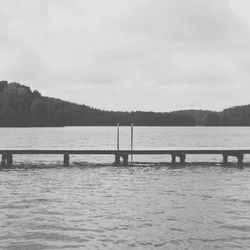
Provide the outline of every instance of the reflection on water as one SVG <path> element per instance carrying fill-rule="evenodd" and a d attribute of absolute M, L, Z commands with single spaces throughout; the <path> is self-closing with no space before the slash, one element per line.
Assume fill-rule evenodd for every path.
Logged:
<path fill-rule="evenodd" d="M 80 167 L 65 168 L 59 167 L 43 169 L 34 169 L 4 170 L 0 172 L 0 188 L 1 192 L 0 209 L 0 249 L 126 249 L 134 247 L 140 249 L 210 249 L 214 248 L 233 249 L 249 249 L 250 243 L 250 177 L 250 168 L 239 169 L 235 168 L 207 167 L 190 166 L 180 169 L 172 169 L 161 166 L 157 167 L 147 167 L 121 168 L 111 166 L 95 167 Z"/>
<path fill-rule="evenodd" d="M 163 163 L 139 164 L 134 167 L 114 167 L 109 164 L 115 160 L 113 156 L 84 156 L 71 156 L 71 167 L 61 167 L 62 156 L 14 156 L 15 169 L 5 169 L 0 171 L 0 249 L 18 250 L 55 249 L 212 249 L 250 249 L 250 168 L 221 167 L 218 163 L 189 163 L 183 168 L 178 167 L 174 168 L 166 164 L 170 157 L 164 156 L 135 157 L 136 161 L 150 161 Z M 0 148 L 52 148 L 91 149 L 116 148 L 116 129 L 111 127 L 79 128 L 0 128 Z M 250 128 L 135 128 L 135 149 L 153 147 L 250 147 Z M 217 156 L 192 156 L 188 156 L 187 161 L 218 162 L 222 158 Z M 121 128 L 121 148 L 128 148 L 130 141 L 129 128 Z"/>

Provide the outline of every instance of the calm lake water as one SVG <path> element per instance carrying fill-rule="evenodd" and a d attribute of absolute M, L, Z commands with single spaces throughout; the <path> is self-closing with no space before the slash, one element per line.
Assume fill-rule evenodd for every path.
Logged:
<path fill-rule="evenodd" d="M 220 166 L 221 156 L 187 156 L 188 164 L 183 168 L 173 168 L 165 162 L 170 161 L 170 156 L 135 156 L 136 162 L 152 162 L 148 164 L 137 164 L 133 167 L 113 167 L 114 156 L 71 156 L 71 167 L 62 167 L 62 156 L 48 156 L 14 156 L 15 169 L 5 169 L 0 171 L 0 249 L 158 249 L 250 249 L 250 170 L 249 163 L 241 170 L 234 164 L 224 167 Z M 0 128 L 0 148 L 53 149 L 60 148 L 80 149 L 116 149 L 116 127 L 67 127 L 65 128 Z M 195 127 L 191 128 L 162 127 L 158 128 L 134 127 L 134 149 L 146 148 L 211 147 L 241 148 L 250 147 L 250 128 L 213 128 Z M 120 138 L 121 148 L 130 148 L 130 128 L 122 126 Z"/>

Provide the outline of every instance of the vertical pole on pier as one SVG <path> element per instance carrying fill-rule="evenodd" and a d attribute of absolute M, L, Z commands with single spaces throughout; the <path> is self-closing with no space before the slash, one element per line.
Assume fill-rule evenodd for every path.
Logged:
<path fill-rule="evenodd" d="M 119 122 L 117 125 L 117 152 L 119 152 Z"/>
<path fill-rule="evenodd" d="M 119 123 L 117 123 L 117 151 L 115 155 L 115 164 L 119 166 L 120 165 L 120 161 L 119 146 Z"/>
<path fill-rule="evenodd" d="M 133 122 L 131 125 L 131 166 L 133 163 Z"/>

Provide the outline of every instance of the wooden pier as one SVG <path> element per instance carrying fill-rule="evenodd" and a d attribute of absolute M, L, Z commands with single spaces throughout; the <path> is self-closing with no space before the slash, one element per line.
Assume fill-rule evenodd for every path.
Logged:
<path fill-rule="evenodd" d="M 114 155 L 116 165 L 128 165 L 128 160 L 129 156 L 136 155 L 170 155 L 172 160 L 171 163 L 174 164 L 178 163 L 183 164 L 185 163 L 187 155 L 222 155 L 222 162 L 224 165 L 228 164 L 228 157 L 236 157 L 238 165 L 242 167 L 243 163 L 244 155 L 250 154 L 250 149 L 202 149 L 189 149 L 187 148 L 183 149 L 158 149 L 134 150 L 79 150 L 40 150 L 42 149 L 34 150 L 17 150 L 0 150 L 2 157 L 1 166 L 11 166 L 13 163 L 13 155 L 63 155 L 63 162 L 64 166 L 70 166 L 70 155 Z"/>

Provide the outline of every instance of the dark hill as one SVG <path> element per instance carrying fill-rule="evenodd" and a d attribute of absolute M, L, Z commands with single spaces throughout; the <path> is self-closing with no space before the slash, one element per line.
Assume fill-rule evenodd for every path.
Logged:
<path fill-rule="evenodd" d="M 225 109 L 222 113 L 221 116 L 221 124 L 224 126 L 250 126 L 250 105 L 245 105 L 243 106 L 237 106 Z"/>
<path fill-rule="evenodd" d="M 129 125 L 132 123 L 137 126 L 222 126 L 250 126 L 250 105 L 232 107 L 219 112 L 204 110 L 184 110 L 162 113 L 137 111 L 135 112 L 122 112 L 106 111 L 93 108 L 89 106 L 72 103 L 58 99 L 42 96 L 37 90 L 33 91 L 28 87 L 15 82 L 9 83 L 6 81 L 0 81 L 0 127 L 35 126 L 113 126 L 119 123 L 122 125 Z"/>
<path fill-rule="evenodd" d="M 117 112 L 100 110 L 84 105 L 76 104 L 54 98 L 44 97 L 37 91 L 32 91 L 29 87 L 16 83 L 9 83 L 6 81 L 0 81 L 0 126 L 71 126 L 113 126 L 119 123 L 122 125 L 129 125 L 133 122 L 136 126 L 193 126 L 197 124 L 193 116 L 186 114 L 163 113 L 147 112 L 143 112 L 139 111 L 135 112 Z"/>
<path fill-rule="evenodd" d="M 208 126 L 210 122 L 209 119 L 209 117 L 215 116 L 219 114 L 218 112 L 206 110 L 181 110 L 177 111 L 170 112 L 173 114 L 183 114 L 190 115 L 194 117 L 196 121 L 196 125 L 201 126 Z M 218 123 L 217 125 L 219 125 Z"/>

